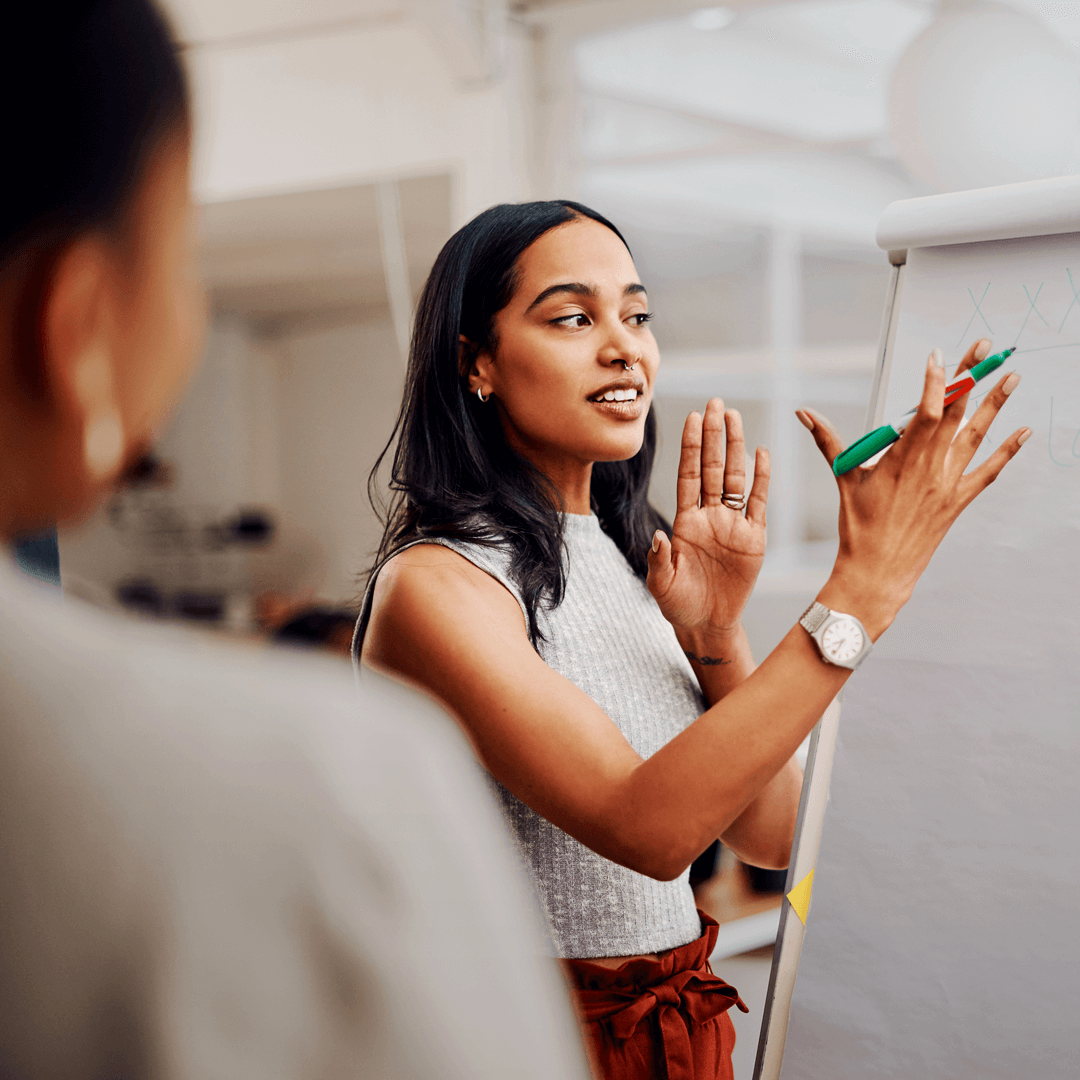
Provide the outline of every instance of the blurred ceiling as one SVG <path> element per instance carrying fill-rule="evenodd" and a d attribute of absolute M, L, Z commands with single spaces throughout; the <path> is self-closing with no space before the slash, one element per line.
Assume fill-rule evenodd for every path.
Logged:
<path fill-rule="evenodd" d="M 509 5 L 517 15 L 568 42 L 576 76 L 576 139 L 564 143 L 579 194 L 631 228 L 678 237 L 725 236 L 725 244 L 761 246 L 763 234 L 778 227 L 796 231 L 808 249 L 843 252 L 843 258 L 878 258 L 873 238 L 877 218 L 890 201 L 928 192 L 904 172 L 888 139 L 888 95 L 893 69 L 911 42 L 941 10 L 935 0 L 733 0 L 721 7 L 676 0 L 520 0 Z M 206 207 L 207 274 L 220 307 L 266 321 L 380 308 L 386 305 L 372 187 L 247 200 Z M 374 25 L 445 9 L 476 18 L 487 0 L 166 0 L 187 43 L 207 49 Z M 449 180 L 443 177 L 404 181 L 401 187 L 411 285 L 416 290 L 450 227 Z M 1008 0 L 1011 6 L 1039 18 L 1066 43 L 1080 49 L 1080 3 Z"/>
<path fill-rule="evenodd" d="M 888 202 L 931 192 L 905 173 L 888 138 L 888 102 L 893 70 L 913 40 L 931 24 L 941 7 L 931 0 L 804 0 L 782 3 L 736 3 L 720 7 L 703 7 L 587 34 L 576 43 L 576 70 L 582 98 L 578 176 L 582 197 L 595 199 L 619 217 L 682 222 L 684 231 L 742 225 L 789 228 L 822 242 L 873 246 L 875 223 Z M 1063 41 L 1080 48 L 1080 4 L 1011 0 L 1010 5 L 1044 22 Z"/>
<path fill-rule="evenodd" d="M 381 316 L 388 310 L 374 185 L 366 184 L 337 189 L 253 198 L 205 205 L 201 212 L 203 273 L 215 310 L 248 318 L 265 331 L 274 332 L 304 324 Z M 398 184 L 408 275 L 415 298 L 450 230 L 450 177 L 445 175 L 403 179 Z"/>
<path fill-rule="evenodd" d="M 584 91 L 670 109 L 680 115 L 723 121 L 778 134 L 826 142 L 873 139 L 884 131 L 889 72 L 915 35 L 929 24 L 933 10 L 904 0 L 809 0 L 805 2 L 754 8 L 722 18 L 723 8 L 608 33 L 584 40 L 577 49 L 580 78 Z M 717 16 L 712 23 L 701 16 L 710 11 Z"/>

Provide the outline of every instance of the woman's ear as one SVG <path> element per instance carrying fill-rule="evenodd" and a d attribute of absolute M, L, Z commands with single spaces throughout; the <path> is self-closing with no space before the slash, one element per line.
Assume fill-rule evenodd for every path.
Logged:
<path fill-rule="evenodd" d="M 109 263 L 100 243 L 90 238 L 75 242 L 58 260 L 43 299 L 42 332 L 39 360 L 49 397 L 48 405 L 61 425 L 80 429 L 83 465 L 94 483 L 108 478 L 119 469 L 124 453 L 124 432 L 115 386 L 115 350 L 111 335 L 110 300 L 111 276 Z"/>
<path fill-rule="evenodd" d="M 82 358 L 95 350 L 94 346 L 105 334 L 107 320 L 105 316 L 108 268 L 99 244 L 86 237 L 71 244 L 59 255 L 51 269 L 48 284 L 42 294 L 39 321 L 41 336 L 35 360 L 40 367 L 44 385 L 55 399 L 54 407 L 81 409 L 84 395 L 82 384 L 87 381 Z"/>
<path fill-rule="evenodd" d="M 0 524 L 6 535 L 81 518 L 94 502 L 104 483 L 111 480 L 123 465 L 124 433 L 116 390 L 116 286 L 112 266 L 90 238 L 82 238 L 58 252 L 42 252 L 24 264 L 18 280 L 0 284 L 0 325 L 11 326 L 11 344 L 0 368 L 0 482 L 6 491 Z"/>
<path fill-rule="evenodd" d="M 485 400 L 493 391 L 491 379 L 492 360 L 488 352 L 471 341 L 463 335 L 459 335 L 459 370 L 462 376 L 468 380 L 469 394 L 475 394 L 479 391 Z"/>

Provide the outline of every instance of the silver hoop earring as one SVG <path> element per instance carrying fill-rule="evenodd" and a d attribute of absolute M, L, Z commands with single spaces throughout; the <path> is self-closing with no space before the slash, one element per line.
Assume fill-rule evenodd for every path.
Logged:
<path fill-rule="evenodd" d="M 490 397 L 490 393 L 486 399 L 482 393 L 482 387 L 478 386 L 477 389 L 477 396 L 481 404 L 486 404 Z"/>

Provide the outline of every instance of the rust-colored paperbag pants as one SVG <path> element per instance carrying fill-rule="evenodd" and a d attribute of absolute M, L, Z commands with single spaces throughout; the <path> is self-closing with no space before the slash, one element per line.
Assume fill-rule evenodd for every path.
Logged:
<path fill-rule="evenodd" d="M 735 1042 L 734 1027 L 727 1012 L 733 1005 L 748 1012 L 736 989 L 714 975 L 707 961 L 716 942 L 717 923 L 701 912 L 703 935 L 697 940 L 666 953 L 658 960 L 645 959 L 629 961 L 615 970 L 581 960 L 563 961 L 577 994 L 578 1006 L 603 1080 L 733 1080 L 731 1055 Z"/>

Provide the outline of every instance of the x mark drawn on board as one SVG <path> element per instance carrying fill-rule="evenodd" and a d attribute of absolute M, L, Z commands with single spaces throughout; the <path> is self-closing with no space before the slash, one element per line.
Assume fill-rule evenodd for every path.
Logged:
<path fill-rule="evenodd" d="M 1048 329 L 1050 325 L 1037 308 L 1036 304 L 1044 284 L 1042 282 L 1036 291 L 1034 298 L 1032 298 L 1027 286 L 1023 286 L 1025 294 L 1029 301 L 1029 308 L 1020 329 L 1014 342 L 1014 348 L 1018 342 L 1026 326 L 1032 312 L 1036 314 Z"/>
<path fill-rule="evenodd" d="M 1072 308 L 1080 302 L 1080 295 L 1071 275 L 1071 271 L 1067 267 L 1066 272 L 1069 279 L 1070 287 L 1072 291 L 1073 297 L 1066 311 L 1059 329 L 1059 334 L 1063 329 L 1064 325 Z"/>
<path fill-rule="evenodd" d="M 988 282 L 980 298 L 977 302 L 970 288 L 967 290 L 975 309 L 957 344 L 958 346 L 964 341 L 971 326 L 977 316 L 981 318 L 988 332 L 993 336 L 993 332 L 981 310 L 981 303 L 984 301 L 988 291 L 990 283 Z"/>

